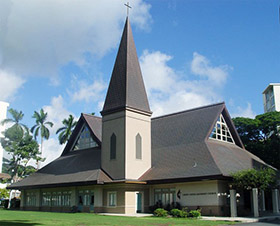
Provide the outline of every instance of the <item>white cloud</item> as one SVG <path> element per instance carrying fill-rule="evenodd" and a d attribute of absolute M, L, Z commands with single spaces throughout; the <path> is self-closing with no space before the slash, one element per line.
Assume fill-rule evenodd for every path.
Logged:
<path fill-rule="evenodd" d="M 193 73 L 194 74 L 200 76 L 201 78 L 205 78 L 214 83 L 218 85 L 222 85 L 225 84 L 226 81 L 228 76 L 228 72 L 227 72 L 229 68 L 227 65 L 217 66 L 211 66 L 210 62 L 209 61 L 206 57 L 195 52 L 193 54 L 193 59 L 191 65 L 191 70 Z"/>
<path fill-rule="evenodd" d="M 73 102 L 80 101 L 84 101 L 88 103 L 90 102 L 93 103 L 97 103 L 103 100 L 104 98 L 104 90 L 106 89 L 107 85 L 105 84 L 103 80 L 96 80 L 92 83 L 88 85 L 88 81 L 83 80 L 79 80 L 77 77 L 73 76 L 71 82 L 72 85 L 71 90 L 68 90 L 68 93 L 71 98 Z"/>
<path fill-rule="evenodd" d="M 55 134 L 58 128 L 62 127 L 62 121 L 66 118 L 68 118 L 71 113 L 76 119 L 76 116 L 71 112 L 66 109 L 64 104 L 64 100 L 62 96 L 60 95 L 56 97 L 54 97 L 52 98 L 51 103 L 50 105 L 43 106 L 44 111 L 48 113 L 47 120 L 53 122 L 54 124 L 54 125 L 51 129 L 50 127 L 50 131 L 52 135 Z"/>
<path fill-rule="evenodd" d="M 191 64 L 191 71 L 195 76 L 188 75 L 177 71 L 170 67 L 168 63 L 173 57 L 157 51 L 151 52 L 145 50 L 140 58 L 141 66 L 151 108 L 153 112 L 153 116 L 155 116 L 192 108 L 216 102 L 221 101 L 219 93 L 223 87 L 221 86 L 226 82 L 228 75 L 228 66 L 211 66 L 210 62 L 206 57 L 196 53 L 193 54 L 193 58 Z M 215 80 L 219 78 L 219 82 Z"/>
<path fill-rule="evenodd" d="M 60 145 L 57 137 L 55 134 L 58 128 L 62 127 L 63 125 L 62 123 L 63 119 L 68 118 L 71 113 L 77 121 L 77 117 L 71 112 L 67 110 L 65 106 L 63 97 L 59 95 L 60 96 L 54 97 L 52 99 L 50 105 L 47 105 L 43 107 L 44 111 L 48 113 L 47 121 L 50 121 L 54 123 L 54 126 L 51 128 L 49 128 L 51 137 L 47 140 L 44 140 L 43 145 L 43 150 L 42 157 L 46 158 L 46 160 L 39 166 L 41 167 L 47 164 L 56 158 L 60 156 L 62 152 L 65 145 Z"/>
<path fill-rule="evenodd" d="M 12 68 L 16 74 L 51 77 L 57 74 L 59 68 L 72 62 L 78 65 L 85 65 L 85 54 L 90 54 L 94 56 L 101 57 L 111 49 L 117 46 L 126 12 L 125 8 L 122 1 L 108 0 L 99 1 L 85 0 L 50 0 L 46 1 L 30 0 L 2 0 L 0 3 L 0 68 L 7 70 Z M 132 4 L 131 17 L 131 22 L 141 29 L 148 29 L 151 18 L 149 13 L 150 5 L 140 0 L 134 0 Z M 56 84 L 59 80 L 52 79 L 52 83 Z"/>
<path fill-rule="evenodd" d="M 239 107 L 241 106 L 236 107 L 236 111 L 234 113 L 233 111 L 232 117 L 240 117 L 255 118 L 256 114 L 252 109 L 251 103 L 247 103 L 247 106 L 245 108 Z"/>
<path fill-rule="evenodd" d="M 14 74 L 0 69 L 0 100 L 4 101 L 8 101 L 12 99 L 17 92 L 19 88 L 21 88 L 25 81 L 25 80 L 18 76 Z"/>
<path fill-rule="evenodd" d="M 45 141 L 44 140 L 43 147 L 43 152 L 42 157 L 45 158 L 46 158 L 45 161 L 40 164 L 40 168 L 46 165 L 52 161 L 57 158 L 61 155 L 63 150 L 65 146 L 66 145 L 60 145 L 57 138 L 52 137 Z"/>

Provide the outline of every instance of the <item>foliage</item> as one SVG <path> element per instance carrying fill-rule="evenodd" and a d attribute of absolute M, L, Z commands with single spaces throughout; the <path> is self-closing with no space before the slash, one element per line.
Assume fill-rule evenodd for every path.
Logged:
<path fill-rule="evenodd" d="M 270 168 L 263 168 L 258 170 L 254 169 L 250 169 L 239 171 L 230 175 L 233 177 L 233 186 L 237 188 L 246 189 L 248 190 L 254 188 L 258 188 L 262 190 L 265 190 L 270 187 L 275 185 L 276 181 L 276 174 L 274 170 Z"/>
<path fill-rule="evenodd" d="M 233 119 L 235 126 L 246 149 L 252 153 L 259 157 L 267 163 L 273 166 L 278 169 L 280 169 L 280 132 L 279 128 L 280 124 L 280 112 L 269 112 L 264 114 L 258 115 L 254 119 L 239 117 Z"/>
<path fill-rule="evenodd" d="M 74 117 L 70 114 L 68 118 L 69 119 L 64 119 L 62 122 L 64 126 L 60 128 L 56 131 L 56 134 L 60 133 L 58 138 L 61 145 L 62 144 L 66 143 L 69 139 L 71 135 L 73 130 L 75 127 L 77 123 L 77 121 L 74 121 Z"/>
<path fill-rule="evenodd" d="M 167 217 L 168 215 L 168 211 L 161 208 L 159 208 L 154 211 L 154 216 L 159 217 Z"/>
<path fill-rule="evenodd" d="M 13 135 L 13 139 L 15 139 L 19 140 L 25 134 L 23 133 L 28 131 L 28 129 L 26 125 L 21 123 L 20 121 L 23 119 L 24 115 L 22 111 L 18 111 L 12 108 L 11 107 L 8 111 L 12 117 L 10 118 L 5 119 L 2 121 L 1 122 L 2 125 L 9 124 L 11 123 L 13 125 L 8 129 L 7 129 L 6 133 L 10 135 L 10 136 Z"/>
<path fill-rule="evenodd" d="M 9 160 L 7 158 L 3 157 L 2 170 L 2 172 L 8 174 L 9 162 Z"/>
<path fill-rule="evenodd" d="M 201 210 L 199 209 L 197 210 L 193 210 L 189 211 L 189 217 L 196 218 L 202 217 L 201 216 Z"/>
<path fill-rule="evenodd" d="M 39 137 L 39 131 L 40 133 L 40 137 L 45 139 L 49 139 L 49 134 L 50 136 L 49 130 L 47 127 L 47 125 L 51 127 L 53 126 L 53 123 L 51 122 L 46 121 L 47 119 L 47 112 L 46 114 L 42 108 L 39 113 L 36 111 L 34 111 L 34 113 L 32 117 L 36 119 L 35 120 L 36 124 L 31 128 L 31 132 L 34 133 L 34 138 L 36 139 L 38 135 Z"/>
<path fill-rule="evenodd" d="M 50 135 L 49 128 L 48 130 L 47 126 L 53 127 L 53 123 L 45 120 L 47 120 L 47 113 L 42 109 L 41 108 L 40 112 L 34 111 L 34 113 L 32 117 L 36 119 L 35 120 L 36 124 L 31 128 L 31 131 L 34 135 L 35 141 L 37 137 L 37 135 L 38 137 L 40 132 L 41 142 L 41 153 L 42 155 L 43 147 L 43 139 L 44 139 L 48 140 Z M 39 161 L 37 161 L 37 168 L 39 168 Z"/>
<path fill-rule="evenodd" d="M 0 201 L 2 199 L 9 198 L 9 191 L 5 188 L 0 188 Z"/>
<path fill-rule="evenodd" d="M 188 213 L 184 210 L 177 209 L 173 209 L 170 211 L 170 215 L 177 218 L 186 218 L 188 215 Z"/>
<path fill-rule="evenodd" d="M 74 213 L 76 214 L 68 213 L 51 212 L 33 211 L 22 211 L 4 210 L 0 210 L 0 225 L 6 226 L 11 225 L 15 226 L 26 225 L 56 226 L 66 226 L 89 225 L 120 225 L 124 226 L 135 225 L 141 226 L 152 225 L 177 225 L 208 226 L 229 225 L 236 224 L 236 222 L 222 221 L 211 221 L 191 219 L 169 218 L 147 217 L 135 217 L 113 216 L 104 216 L 95 214 L 83 213 Z"/>
<path fill-rule="evenodd" d="M 38 161 L 36 160 L 41 160 L 37 142 L 26 132 L 21 139 L 16 138 L 13 133 L 9 132 L 12 130 L 7 129 L 4 133 L 5 137 L 1 139 L 1 143 L 6 152 L 12 157 L 8 160 L 9 159 L 3 159 L 6 167 L 6 173 L 10 174 L 12 178 L 16 180 L 20 177 L 21 178 L 31 174 L 35 171 L 34 167 L 27 165 L 32 159 Z M 15 132 L 16 134 L 16 129 Z"/>

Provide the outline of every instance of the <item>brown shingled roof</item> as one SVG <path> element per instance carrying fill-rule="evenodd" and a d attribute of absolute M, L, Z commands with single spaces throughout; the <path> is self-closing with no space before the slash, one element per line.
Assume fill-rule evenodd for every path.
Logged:
<path fill-rule="evenodd" d="M 146 92 L 138 59 L 131 28 L 130 23 L 127 17 L 121 40 L 117 56 L 113 70 L 103 109 L 101 113 L 103 115 L 113 111 L 116 111 L 121 109 L 130 108 L 142 111 L 151 114 Z"/>
<path fill-rule="evenodd" d="M 154 183 L 165 181 L 171 182 L 177 180 L 191 180 L 228 177 L 230 174 L 239 170 L 262 166 L 267 166 L 267 164 L 257 157 L 245 150 L 242 143 L 238 145 L 212 139 L 208 139 L 210 133 L 219 115 L 223 113 L 236 143 L 238 143 L 240 139 L 233 125 L 225 107 L 225 103 L 219 103 L 185 111 L 154 118 L 151 123 L 152 127 L 152 168 L 147 171 L 139 180 Z M 64 151 L 62 156 L 47 165 L 36 173 L 15 184 L 12 185 L 8 188 L 17 188 L 40 187 L 63 186 L 103 183 L 108 183 L 113 182 L 109 176 L 101 169 L 101 151 L 100 147 L 84 150 L 74 151 L 72 152 Z M 76 136 L 84 122 L 88 125 L 93 135 L 97 137 L 101 142 L 101 118 L 90 115 L 82 114 L 75 130 Z M 76 139 L 74 132 L 69 143 Z"/>
<path fill-rule="evenodd" d="M 101 152 L 100 148 L 91 148 L 91 149 L 75 151 L 63 155 L 50 163 L 35 173 L 20 181 L 15 183 L 8 187 L 9 189 L 20 188 L 25 188 L 48 187 L 67 186 L 76 185 L 95 184 L 107 182 L 111 181 L 110 177 L 103 172 L 100 165 L 101 161 Z"/>
<path fill-rule="evenodd" d="M 145 173 L 139 180 L 150 181 L 157 181 L 179 179 L 201 178 L 215 176 L 228 177 L 230 174 L 239 170 L 251 168 L 262 165 L 266 165 L 262 160 L 245 150 L 241 141 L 233 125 L 224 103 L 220 103 L 211 105 L 159 117 L 152 119 L 152 168 Z M 218 117 L 221 113 L 223 114 L 235 141 L 236 145 L 208 138 Z"/>

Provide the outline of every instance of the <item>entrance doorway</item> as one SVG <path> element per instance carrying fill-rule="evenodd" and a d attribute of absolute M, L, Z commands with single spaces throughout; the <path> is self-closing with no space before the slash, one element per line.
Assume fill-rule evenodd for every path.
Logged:
<path fill-rule="evenodd" d="M 137 192 L 136 195 L 136 213 L 142 213 L 143 211 L 143 207 L 142 209 L 143 203 L 143 196 L 141 192 Z"/>

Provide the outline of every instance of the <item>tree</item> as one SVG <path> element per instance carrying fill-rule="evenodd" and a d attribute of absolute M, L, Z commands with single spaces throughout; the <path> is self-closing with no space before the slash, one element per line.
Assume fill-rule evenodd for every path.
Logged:
<path fill-rule="evenodd" d="M 34 111 L 34 113 L 32 117 L 35 118 L 36 122 L 36 124 L 31 128 L 31 132 L 35 134 L 34 135 L 35 141 L 40 132 L 41 144 L 41 154 L 42 156 L 43 148 L 43 139 L 49 140 L 49 134 L 50 136 L 49 129 L 48 130 L 47 126 L 53 127 L 53 123 L 45 120 L 47 120 L 47 112 L 46 114 L 42 108 L 39 113 L 36 111 Z M 37 170 L 39 167 L 39 161 L 37 161 Z"/>
<path fill-rule="evenodd" d="M 15 182 L 20 178 L 22 178 L 29 175 L 35 171 L 35 168 L 31 166 L 28 166 L 31 160 L 40 161 L 41 159 L 38 144 L 28 132 L 25 133 L 21 140 L 15 140 L 13 136 L 9 133 L 5 133 L 9 130 L 8 129 L 4 132 L 5 137 L 1 139 L 1 143 L 6 152 L 12 157 L 9 159 L 5 159 L 5 162 L 7 167 L 6 171 L 11 175 Z"/>
<path fill-rule="evenodd" d="M 9 198 L 9 191 L 5 188 L 0 188 L 0 200 L 4 199 Z"/>
<path fill-rule="evenodd" d="M 276 171 L 270 168 L 262 168 L 260 169 L 250 169 L 239 171 L 230 175 L 233 177 L 233 181 L 232 185 L 236 188 L 239 188 L 249 190 L 253 188 L 257 188 L 263 190 L 265 190 L 276 185 Z"/>
<path fill-rule="evenodd" d="M 233 119 L 234 123 L 244 145 L 247 150 L 259 157 L 267 163 L 275 167 L 276 168 L 280 169 L 280 112 L 270 112 L 265 114 L 257 115 L 254 119 L 239 117 Z"/>
<path fill-rule="evenodd" d="M 71 135 L 73 130 L 75 127 L 77 123 L 77 121 L 74 121 L 74 117 L 70 114 L 68 118 L 69 119 L 64 119 L 62 122 L 64 126 L 60 128 L 56 131 L 56 134 L 60 133 L 58 138 L 61 145 L 62 144 L 66 143 L 69 139 Z"/>
<path fill-rule="evenodd" d="M 8 133 L 13 134 L 15 140 L 16 139 L 21 139 L 25 131 L 28 131 L 28 129 L 26 125 L 21 123 L 20 121 L 23 119 L 24 115 L 22 111 L 18 111 L 12 108 L 11 107 L 8 111 L 12 117 L 13 118 L 8 118 L 3 120 L 1 123 L 3 125 L 11 123 L 14 124 L 5 132 Z"/>

